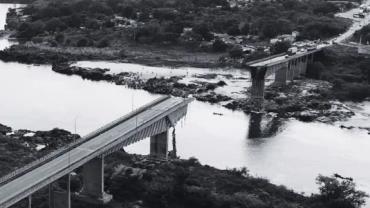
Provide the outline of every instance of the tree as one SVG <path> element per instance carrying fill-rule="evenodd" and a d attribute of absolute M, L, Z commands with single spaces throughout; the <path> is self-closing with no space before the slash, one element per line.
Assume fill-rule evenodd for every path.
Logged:
<path fill-rule="evenodd" d="M 325 71 L 325 66 L 320 62 L 313 62 L 315 63 L 310 63 L 307 68 L 307 77 L 315 79 L 320 79 L 322 72 Z"/>
<path fill-rule="evenodd" d="M 368 84 L 370 84 L 370 59 L 369 61 L 368 59 L 364 61 L 359 64 L 359 67 L 364 75 L 366 80 L 367 80 Z"/>
<path fill-rule="evenodd" d="M 136 16 L 136 14 L 134 8 L 130 6 L 125 6 L 124 8 L 123 6 L 121 13 L 124 17 L 131 18 L 135 18 Z"/>
<path fill-rule="evenodd" d="M 249 23 L 243 23 L 240 30 L 241 34 L 246 35 L 248 35 L 250 31 L 250 27 Z"/>
<path fill-rule="evenodd" d="M 100 26 L 98 22 L 96 21 L 98 20 L 92 19 L 88 19 L 86 22 L 86 27 L 90 29 L 99 29 Z"/>
<path fill-rule="evenodd" d="M 272 54 L 276 54 L 283 53 L 287 52 L 290 47 L 291 47 L 291 43 L 288 41 L 280 41 L 278 42 L 273 45 L 272 44 L 271 50 L 270 48 Z"/>
<path fill-rule="evenodd" d="M 228 46 L 225 42 L 218 38 L 214 41 L 214 42 L 212 46 L 213 50 L 216 52 L 225 52 Z"/>
<path fill-rule="evenodd" d="M 234 25 L 236 24 L 229 26 L 227 30 L 227 34 L 234 36 L 239 35 L 240 35 L 241 31 L 239 29 L 238 25 Z"/>
<path fill-rule="evenodd" d="M 241 46 L 237 45 L 234 45 L 236 46 L 232 46 L 234 47 L 230 49 L 229 54 L 231 58 L 241 58 L 243 55 L 243 51 Z"/>
<path fill-rule="evenodd" d="M 55 17 L 46 22 L 45 26 L 45 30 L 50 32 L 54 32 L 58 30 L 60 30 L 61 31 L 66 29 L 67 27 L 59 18 L 55 18 Z"/>
<path fill-rule="evenodd" d="M 42 33 L 44 30 L 45 25 L 40 21 L 34 21 L 36 22 L 26 23 L 22 24 L 19 29 L 18 37 L 20 38 L 24 38 L 28 40 L 37 35 Z"/>
<path fill-rule="evenodd" d="M 77 47 L 86 47 L 88 44 L 88 40 L 86 38 L 82 38 L 78 40 L 76 44 Z"/>
<path fill-rule="evenodd" d="M 64 17 L 62 17 L 63 22 L 70 27 L 72 27 L 76 28 L 80 27 L 82 23 L 82 19 L 80 15 L 76 14 L 72 14 L 72 15 Z"/>
<path fill-rule="evenodd" d="M 198 34 L 201 35 L 201 36 L 204 40 L 209 41 L 213 39 L 213 34 L 212 34 L 208 25 L 204 23 L 200 23 L 202 24 L 197 24 L 193 27 L 193 31 Z"/>
<path fill-rule="evenodd" d="M 356 184 L 354 183 L 352 178 L 345 178 L 337 174 L 333 175 L 335 176 L 329 177 L 320 175 L 317 177 L 316 182 L 319 186 L 320 195 L 315 196 L 331 208 L 335 208 L 339 207 L 344 208 L 358 208 L 365 204 L 365 198 L 369 196 L 365 192 L 356 190 Z"/>
<path fill-rule="evenodd" d="M 102 48 L 110 46 L 109 45 L 109 39 L 108 38 L 104 38 L 100 40 L 99 40 L 96 45 L 98 48 Z"/>
<path fill-rule="evenodd" d="M 59 43 L 63 43 L 65 38 L 64 34 L 62 33 L 58 33 L 55 35 L 55 39 L 54 37 L 55 41 L 57 41 Z"/>

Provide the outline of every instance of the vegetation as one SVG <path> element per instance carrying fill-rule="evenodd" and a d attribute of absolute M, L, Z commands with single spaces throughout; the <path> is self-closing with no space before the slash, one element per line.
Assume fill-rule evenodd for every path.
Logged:
<path fill-rule="evenodd" d="M 317 183 L 319 186 L 320 194 L 312 196 L 317 200 L 318 200 L 327 207 L 332 208 L 356 208 L 360 207 L 365 204 L 365 198 L 369 196 L 364 192 L 356 190 L 356 184 L 354 183 L 352 178 L 345 178 L 337 174 L 332 177 L 327 177 L 321 175 L 317 177 Z"/>
<path fill-rule="evenodd" d="M 25 9 L 24 13 L 31 16 L 24 22 L 20 22 L 16 27 L 18 37 L 27 40 L 35 40 L 35 37 L 43 37 L 44 41 L 50 42 L 54 39 L 49 37 L 62 32 L 65 36 L 64 40 L 55 42 L 59 45 L 82 47 L 87 46 L 106 47 L 114 45 L 119 46 L 128 41 L 140 43 L 181 45 L 193 48 L 194 44 L 199 45 L 203 41 L 212 41 L 214 52 L 226 51 L 224 44 L 220 44 L 219 40 L 215 39 L 214 33 L 221 33 L 233 36 L 243 35 L 249 38 L 257 37 L 261 41 L 283 34 L 288 34 L 294 31 L 300 31 L 299 39 L 307 39 L 328 38 L 344 31 L 349 24 L 343 19 L 335 18 L 333 14 L 339 11 L 338 7 L 331 3 L 321 0 L 306 0 L 302 1 L 290 0 L 281 0 L 269 2 L 259 1 L 242 6 L 231 8 L 227 0 L 142 0 L 138 1 L 124 0 L 75 0 L 66 2 L 61 0 L 54 1 L 38 0 Z M 228 49 L 232 49 L 234 45 L 228 45 Z"/>
<path fill-rule="evenodd" d="M 356 42 L 360 42 L 361 40 L 362 44 L 370 44 L 370 25 L 368 25 L 364 26 L 361 30 L 355 32 L 357 33 L 354 34 L 354 39 Z"/>
<path fill-rule="evenodd" d="M 316 56 L 317 61 L 308 67 L 308 76 L 312 78 L 327 80 L 333 84 L 333 89 L 331 94 L 336 98 L 343 100 L 361 101 L 370 96 L 370 60 L 369 58 L 357 55 L 357 51 L 340 46 L 335 46 L 324 50 L 322 54 Z"/>

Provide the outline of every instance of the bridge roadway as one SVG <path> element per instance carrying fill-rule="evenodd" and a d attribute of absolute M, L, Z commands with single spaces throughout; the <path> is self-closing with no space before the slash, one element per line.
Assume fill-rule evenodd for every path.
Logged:
<path fill-rule="evenodd" d="M 193 99 L 173 98 L 168 98 L 151 107 L 131 118 L 121 123 L 78 146 L 70 150 L 56 158 L 25 174 L 11 181 L 0 187 L 0 207 L 5 208 L 10 206 L 15 203 L 20 196 L 25 197 L 40 189 L 46 185 L 60 178 L 67 173 L 72 171 L 83 164 L 107 151 L 109 145 L 114 144 L 121 138 L 123 137 L 127 138 L 139 130 L 138 127 L 144 126 L 157 119 L 159 119 L 176 110 L 180 107 L 186 106 Z"/>
<path fill-rule="evenodd" d="M 317 52 L 321 50 L 321 48 L 315 50 L 304 52 L 298 53 L 294 55 L 289 56 L 286 54 L 285 53 L 280 55 L 271 57 L 267 57 L 267 58 L 249 62 L 246 64 L 250 67 L 262 67 L 266 66 L 267 67 L 282 63 L 290 61 L 301 57 L 316 53 Z"/>

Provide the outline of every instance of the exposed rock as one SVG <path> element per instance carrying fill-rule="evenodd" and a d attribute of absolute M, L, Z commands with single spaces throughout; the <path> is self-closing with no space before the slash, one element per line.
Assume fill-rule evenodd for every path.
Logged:
<path fill-rule="evenodd" d="M 212 92 L 210 93 L 198 95 L 193 96 L 197 99 L 197 100 L 202 101 L 213 103 L 217 103 L 225 101 L 227 101 L 231 100 L 231 98 L 227 96 L 222 95 L 214 93 L 215 92 Z"/>
<path fill-rule="evenodd" d="M 113 80 L 113 76 L 109 74 L 105 73 L 109 71 L 109 69 L 93 68 L 85 68 L 73 66 L 71 66 L 67 63 L 53 63 L 52 68 L 52 70 L 58 73 L 69 75 L 73 75 L 73 74 L 81 76 L 82 78 L 91 80 L 98 81 L 104 80 L 109 81 Z"/>

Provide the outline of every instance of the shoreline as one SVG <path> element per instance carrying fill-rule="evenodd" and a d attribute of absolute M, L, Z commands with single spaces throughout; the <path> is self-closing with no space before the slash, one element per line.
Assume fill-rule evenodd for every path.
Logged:
<path fill-rule="evenodd" d="M 135 55 L 136 52 L 131 52 L 134 54 L 120 54 L 120 50 L 113 48 L 103 48 L 87 47 L 83 48 L 71 47 L 53 47 L 37 44 L 30 43 L 22 44 L 17 45 L 13 45 L 6 49 L 0 52 L 0 59 L 6 62 L 14 61 L 29 64 L 51 64 L 54 62 L 88 61 L 100 60 L 120 62 L 123 63 L 128 63 L 139 64 L 147 66 L 156 66 L 173 67 L 177 68 L 182 67 L 213 68 L 223 68 L 227 67 L 242 68 L 238 60 L 233 64 L 228 63 L 228 65 L 217 60 L 202 61 L 198 60 L 196 55 L 189 55 L 190 53 L 185 51 L 180 52 L 188 55 L 187 60 L 178 59 L 162 54 L 159 56 L 146 56 L 146 53 L 152 53 L 149 51 L 143 52 L 139 52 Z M 203 55 L 208 53 L 199 53 Z M 13 32 L 9 32 L 6 34 L 10 34 Z"/>

